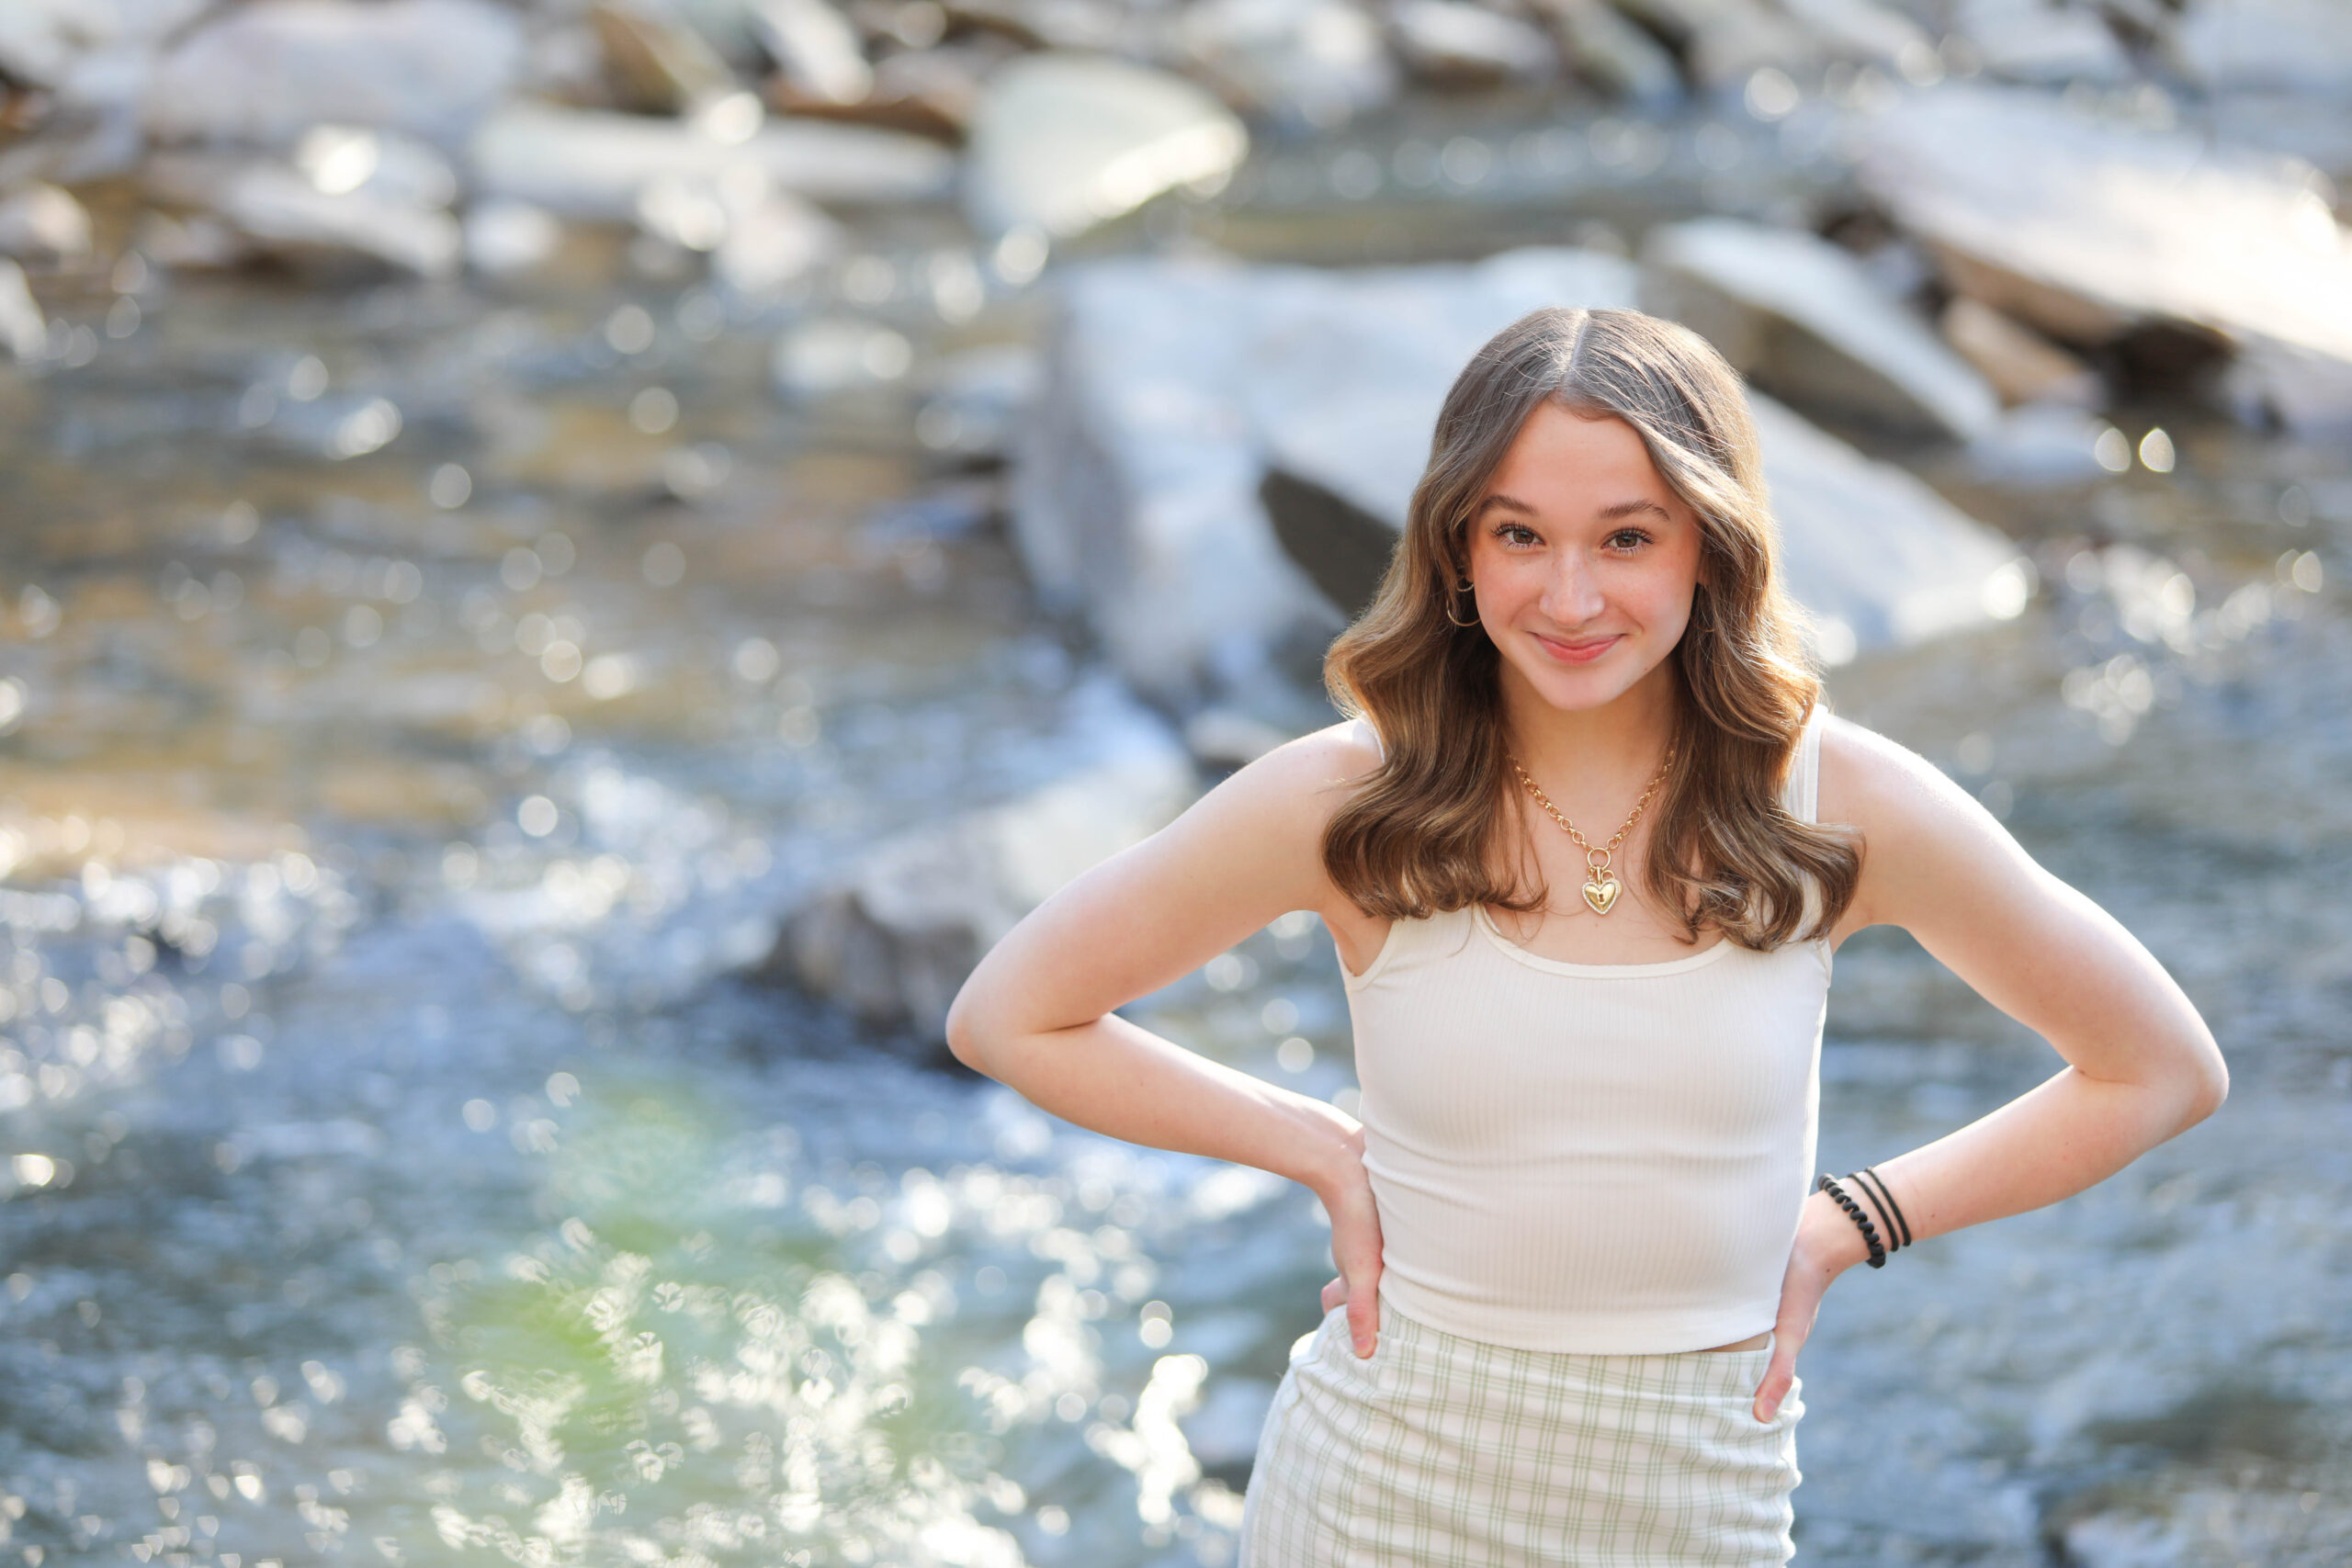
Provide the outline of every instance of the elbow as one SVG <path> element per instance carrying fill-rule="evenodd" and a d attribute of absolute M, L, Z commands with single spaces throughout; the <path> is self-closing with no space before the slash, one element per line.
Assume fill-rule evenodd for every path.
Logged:
<path fill-rule="evenodd" d="M 2190 1122 L 2202 1121 L 2215 1112 L 2226 1100 L 2229 1089 L 2229 1073 L 2225 1063 L 2216 1049 L 2200 1077 L 2189 1111 Z"/>
<path fill-rule="evenodd" d="M 2218 1048 L 2209 1042 L 2180 1092 L 2180 1107 L 2176 1132 L 2184 1131 L 2212 1115 L 2226 1100 L 2229 1089 L 2229 1072 Z"/>
<path fill-rule="evenodd" d="M 944 1020 L 944 1035 L 949 1051 L 959 1063 L 976 1072 L 990 1077 L 984 1043 L 985 1028 L 980 1007 L 972 996 L 972 988 L 968 981 L 953 1000 Z"/>

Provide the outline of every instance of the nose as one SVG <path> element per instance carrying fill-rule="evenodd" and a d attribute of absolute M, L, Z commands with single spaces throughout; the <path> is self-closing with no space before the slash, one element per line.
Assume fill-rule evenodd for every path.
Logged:
<path fill-rule="evenodd" d="M 1541 602 L 1543 613 L 1563 629 L 1573 630 L 1591 621 L 1600 614 L 1606 603 L 1589 564 L 1577 550 L 1562 550 L 1555 555 Z"/>

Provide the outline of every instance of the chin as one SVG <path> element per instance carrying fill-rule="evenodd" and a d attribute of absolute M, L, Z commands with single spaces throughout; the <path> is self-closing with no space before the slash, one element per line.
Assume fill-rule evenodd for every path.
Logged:
<path fill-rule="evenodd" d="M 1635 682 L 1619 671 L 1605 669 L 1569 671 L 1552 669 L 1534 674 L 1521 670 L 1530 685 L 1549 705 L 1566 711 L 1581 711 L 1602 707 L 1620 697 Z"/>

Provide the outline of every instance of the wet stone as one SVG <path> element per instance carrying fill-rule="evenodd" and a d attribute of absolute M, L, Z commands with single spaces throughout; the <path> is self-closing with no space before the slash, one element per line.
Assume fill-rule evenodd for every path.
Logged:
<path fill-rule="evenodd" d="M 2055 4 L 2049 0 L 1962 0 L 1953 9 L 1954 30 L 1974 47 L 1987 72 L 2010 80 L 2035 83 L 2062 83 L 2073 80 L 2111 82 L 2129 77 L 2132 68 L 2122 47 L 2096 7 L 2079 4 Z"/>
<path fill-rule="evenodd" d="M 1401 80 L 1375 20 L 1350 0 L 1207 0 L 1184 10 L 1179 35 L 1193 67 L 1230 100 L 1268 119 L 1329 130 L 1394 97 Z"/>
<path fill-rule="evenodd" d="M 457 221 L 444 208 L 406 198 L 397 187 L 382 191 L 363 184 L 347 188 L 322 188 L 321 180 L 272 159 L 245 160 L 198 154 L 165 154 L 151 162 L 143 178 L 152 196 L 167 203 L 204 209 L 232 228 L 251 248 L 295 260 L 329 264 L 365 260 L 429 278 L 449 276 L 459 263 L 462 241 Z"/>
<path fill-rule="evenodd" d="M 932 141 L 876 128 L 804 120 L 767 124 L 740 141 L 727 141 L 691 123 L 517 103 L 501 110 L 482 126 L 467 154 L 471 177 L 481 193 L 527 202 L 567 216 L 610 220 L 634 219 L 642 191 L 664 178 L 716 185 L 739 166 L 775 188 L 821 202 L 856 206 L 934 200 L 947 194 L 955 168 L 953 159 Z"/>
<path fill-rule="evenodd" d="M 1030 227 L 1054 239 L 1075 235 L 1179 186 L 1222 181 L 1248 152 L 1248 135 L 1238 119 L 1209 93 L 1176 75 L 1114 60 L 1045 53 L 1014 61 L 991 76 L 973 117 L 964 191 L 965 208 L 975 227 L 988 236 Z"/>
<path fill-rule="evenodd" d="M 35 181 L 0 197 L 0 253 L 51 268 L 74 265 L 87 257 L 93 249 L 90 216 L 74 196 L 57 186 Z"/>
<path fill-rule="evenodd" d="M 1191 802 L 1197 789 L 1190 758 L 1163 723 L 1110 682 L 1100 679 L 1073 696 L 1068 741 L 1074 763 L 1069 773 L 1020 799 L 883 841 L 787 920 L 766 969 L 848 1008 L 873 1026 L 910 1028 L 926 1042 L 941 1040 L 948 1005 L 979 958 L 1014 922 L 1071 877 L 1158 829 Z"/>
<path fill-rule="evenodd" d="M 1683 84 L 1673 56 L 1653 36 L 1603 0 L 1533 0 L 1532 14 L 1552 32 L 1566 63 L 1584 79 L 1638 106 L 1668 107 L 1682 96 Z"/>
<path fill-rule="evenodd" d="M 2043 401 L 2095 407 L 2104 400 L 2104 388 L 2098 375 L 2082 360 L 2007 315 L 1967 296 L 1956 296 L 1947 304 L 1939 323 L 1948 343 L 1991 383 L 2005 401 L 2013 404 Z"/>
<path fill-rule="evenodd" d="M 1685 322 L 1709 339 L 1736 368 L 1792 402 L 1853 422 L 1965 441 L 1990 427 L 1999 402 L 1990 385 L 1906 307 L 1888 297 L 1849 251 L 1806 233 L 1712 217 L 1658 228 L 1646 240 L 1642 257 L 1644 308 Z"/>
<path fill-rule="evenodd" d="M 1543 82 L 1555 75 L 1557 55 L 1544 32 L 1517 17 L 1461 0 L 1404 0 L 1389 11 L 1389 25 L 1401 57 L 1415 75 L 1433 85 L 1451 88 L 1478 88 L 1511 82 Z"/>
<path fill-rule="evenodd" d="M 146 96 L 146 127 L 158 141 L 288 146 L 313 124 L 340 121 L 400 130 L 446 147 L 458 147 L 506 91 L 521 63 L 523 38 L 513 12 L 482 0 L 391 0 L 368 5 L 351 0 L 266 0 L 222 13 L 187 36 L 158 64 Z"/>
<path fill-rule="evenodd" d="M 1902 226 L 1928 244 L 1952 290 L 2005 311 L 2065 343 L 2093 347 L 2154 331 L 2214 341 L 2236 357 L 2226 387 L 2237 408 L 2295 429 L 2320 432 L 2352 423 L 2352 247 L 2306 172 L 2269 160 L 2212 151 L 2193 135 L 2104 125 L 2069 114 L 2038 94 L 1951 84 L 1905 100 L 1855 127 L 1859 178 Z"/>

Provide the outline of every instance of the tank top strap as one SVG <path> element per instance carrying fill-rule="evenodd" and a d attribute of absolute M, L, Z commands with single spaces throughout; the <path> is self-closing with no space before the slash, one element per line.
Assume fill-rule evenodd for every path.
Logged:
<path fill-rule="evenodd" d="M 1810 823 L 1818 821 L 1819 745 L 1827 713 L 1826 702 L 1816 698 L 1800 734 L 1784 784 L 1782 801 L 1784 807 L 1800 821 Z"/>

